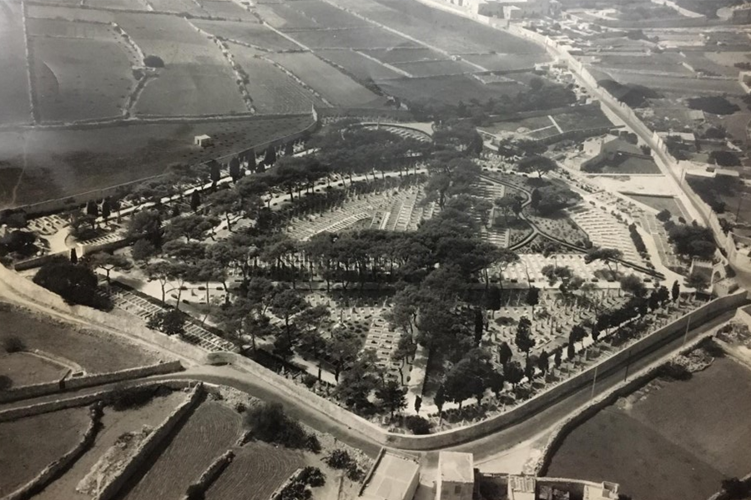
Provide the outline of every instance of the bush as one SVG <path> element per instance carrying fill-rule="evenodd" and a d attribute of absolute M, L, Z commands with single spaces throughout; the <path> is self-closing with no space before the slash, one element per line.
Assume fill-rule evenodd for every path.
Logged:
<path fill-rule="evenodd" d="M 353 481 L 357 482 L 361 480 L 364 473 L 357 465 L 355 462 L 348 467 L 346 472 L 347 478 Z"/>
<path fill-rule="evenodd" d="M 660 377 L 670 380 L 675 380 L 684 381 L 692 379 L 692 374 L 685 366 L 672 362 L 670 362 L 665 364 L 660 368 L 658 373 Z"/>
<path fill-rule="evenodd" d="M 308 466 L 303 469 L 298 477 L 299 481 L 303 483 L 312 487 L 320 487 L 325 485 L 325 475 L 318 467 Z"/>
<path fill-rule="evenodd" d="M 98 278 L 92 270 L 84 266 L 73 264 L 64 258 L 58 258 L 44 264 L 34 277 L 33 282 L 61 296 L 67 303 L 84 305 L 107 311 L 112 308 L 112 303 L 109 297 L 102 294 L 98 286 Z"/>
<path fill-rule="evenodd" d="M 0 375 L 0 391 L 6 390 L 11 388 L 13 384 L 11 379 L 10 378 L 10 377 L 4 375 Z"/>
<path fill-rule="evenodd" d="M 25 343 L 18 337 L 14 336 L 9 336 L 11 337 L 6 337 L 3 341 L 3 347 L 7 354 L 14 353 L 22 351 L 26 349 Z"/>
<path fill-rule="evenodd" d="M 198 484 L 192 484 L 187 487 L 186 496 L 187 500 L 204 500 L 205 498 L 204 491 Z"/>
<path fill-rule="evenodd" d="M 428 420 L 424 418 L 419 416 L 412 415 L 405 418 L 405 425 L 413 434 L 418 435 L 426 435 L 431 433 L 432 424 Z"/>
<path fill-rule="evenodd" d="M 269 403 L 254 408 L 247 412 L 245 420 L 246 426 L 252 429 L 254 437 L 265 442 L 279 444 L 286 447 L 299 449 L 307 447 L 309 437 L 303 429 L 299 422 L 286 414 L 281 404 L 277 403 Z"/>
<path fill-rule="evenodd" d="M 321 453 L 322 447 L 318 438 L 315 434 L 309 434 L 306 439 L 305 448 L 311 452 L 316 454 Z"/>
<path fill-rule="evenodd" d="M 144 65 L 151 68 L 163 68 L 165 65 L 164 61 L 160 57 L 153 55 L 147 55 L 144 59 Z"/>
<path fill-rule="evenodd" d="M 302 382 L 306 387 L 311 388 L 316 384 L 318 380 L 317 377 L 311 374 L 304 374 L 302 378 Z"/>
<path fill-rule="evenodd" d="M 701 346 L 705 353 L 706 353 L 714 358 L 720 358 L 725 356 L 725 351 L 717 343 L 710 339 L 702 344 Z"/>
<path fill-rule="evenodd" d="M 656 216 L 656 218 L 660 221 L 664 223 L 671 219 L 672 215 L 670 211 L 666 209 L 661 210 Z"/>
<path fill-rule="evenodd" d="M 353 465 L 356 466 L 356 463 L 349 454 L 346 450 L 339 449 L 335 449 L 326 457 L 323 460 L 326 464 L 335 469 L 342 470 L 346 469 Z"/>
<path fill-rule="evenodd" d="M 720 115 L 729 115 L 741 110 L 738 106 L 732 103 L 722 96 L 703 96 L 705 97 L 690 98 L 687 102 L 689 108 L 696 110 L 701 110 L 710 113 Z"/>
<path fill-rule="evenodd" d="M 119 386 L 113 390 L 111 407 L 116 411 L 123 411 L 142 407 L 149 403 L 154 397 L 157 391 L 153 388 L 130 388 Z"/>

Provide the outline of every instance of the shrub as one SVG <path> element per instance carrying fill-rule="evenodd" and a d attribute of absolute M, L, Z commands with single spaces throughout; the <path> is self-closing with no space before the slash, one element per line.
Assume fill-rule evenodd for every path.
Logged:
<path fill-rule="evenodd" d="M 725 356 L 725 351 L 717 343 L 710 339 L 701 346 L 705 353 L 706 353 L 714 358 L 720 358 Z"/>
<path fill-rule="evenodd" d="M 22 351 L 26 349 L 25 343 L 18 337 L 14 336 L 9 336 L 11 337 L 6 337 L 3 341 L 3 347 L 7 354 L 14 353 Z"/>
<path fill-rule="evenodd" d="M 684 366 L 673 362 L 669 362 L 661 366 L 658 373 L 660 377 L 670 380 L 677 380 L 684 381 L 688 380 L 692 378 L 692 373 Z"/>
<path fill-rule="evenodd" d="M 430 434 L 432 425 L 428 420 L 424 418 L 419 416 L 412 415 L 405 418 L 405 425 L 413 434 L 418 435 L 423 435 Z"/>
<path fill-rule="evenodd" d="M 119 386 L 113 390 L 113 395 L 112 408 L 116 411 L 123 411 L 142 407 L 149 403 L 154 398 L 156 391 L 152 388 L 130 388 Z"/>
<path fill-rule="evenodd" d="M 704 97 L 691 98 L 687 100 L 688 107 L 695 110 L 701 110 L 710 113 L 720 115 L 729 115 L 741 110 L 738 106 L 732 103 L 722 96 L 702 96 Z"/>
<path fill-rule="evenodd" d="M 0 391 L 6 390 L 11 388 L 13 384 L 11 379 L 7 376 L 3 375 L 0 375 Z"/>
<path fill-rule="evenodd" d="M 98 285 L 98 278 L 92 270 L 86 267 L 73 264 L 64 258 L 58 258 L 44 264 L 34 277 L 33 282 L 61 296 L 67 303 L 84 305 L 104 310 L 109 310 L 113 307 L 110 298 L 101 294 Z"/>
<path fill-rule="evenodd" d="M 352 458 L 346 450 L 339 449 L 335 449 L 326 457 L 323 460 L 325 463 L 335 469 L 343 470 L 348 468 L 352 465 L 356 466 L 356 462 Z"/>
<path fill-rule="evenodd" d="M 205 498 L 204 491 L 198 484 L 192 484 L 187 487 L 186 496 L 187 500 L 204 500 Z"/>
<path fill-rule="evenodd" d="M 311 388 L 316 384 L 318 380 L 317 377 L 311 374 L 306 374 L 302 377 L 302 381 L 306 387 Z"/>
<path fill-rule="evenodd" d="M 306 484 L 300 481 L 294 481 L 285 486 L 278 496 L 279 500 L 307 500 L 312 497 L 312 493 L 306 486 Z"/>
<path fill-rule="evenodd" d="M 660 221 L 664 223 L 671 219 L 672 215 L 670 211 L 666 209 L 661 210 L 656 216 L 656 218 Z"/>
<path fill-rule="evenodd" d="M 278 403 L 267 403 L 262 406 L 254 408 L 247 412 L 245 420 L 245 424 L 252 429 L 254 437 L 262 441 L 266 442 L 279 444 L 291 448 L 303 448 L 307 447 L 308 437 L 299 422 L 286 414 L 283 409 L 282 405 Z"/>
<path fill-rule="evenodd" d="M 306 466 L 301 472 L 298 478 L 302 483 L 308 485 L 312 487 L 320 487 L 325 485 L 325 475 L 319 468 L 311 466 Z"/>
<path fill-rule="evenodd" d="M 316 454 L 321 453 L 322 447 L 318 438 L 315 434 L 309 434 L 306 439 L 305 448 L 311 452 Z"/>
<path fill-rule="evenodd" d="M 360 481 L 364 473 L 357 465 L 355 462 L 348 467 L 346 472 L 347 478 L 351 480 L 356 482 Z"/>
<path fill-rule="evenodd" d="M 163 68 L 165 65 L 164 61 L 160 57 L 153 55 L 147 55 L 144 59 L 144 65 L 148 67 L 155 68 Z"/>

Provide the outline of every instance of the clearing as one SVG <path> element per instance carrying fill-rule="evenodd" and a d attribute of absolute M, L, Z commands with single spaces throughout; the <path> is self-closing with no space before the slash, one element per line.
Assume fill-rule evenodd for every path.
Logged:
<path fill-rule="evenodd" d="M 576 477 L 596 481 L 608 480 L 620 483 L 623 494 L 653 500 L 671 500 L 677 498 L 689 500 L 704 500 L 717 491 L 722 478 L 747 475 L 751 462 L 751 429 L 748 425 L 748 416 L 751 412 L 751 398 L 745 397 L 751 390 L 751 371 L 729 359 L 719 358 L 706 370 L 694 374 L 691 380 L 685 382 L 657 380 L 616 404 L 606 408 L 576 429 L 566 438 L 554 457 L 547 474 L 551 477 Z"/>

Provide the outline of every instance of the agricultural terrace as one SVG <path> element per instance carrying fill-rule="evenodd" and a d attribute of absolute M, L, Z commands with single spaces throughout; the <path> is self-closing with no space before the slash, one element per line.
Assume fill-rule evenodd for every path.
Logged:
<path fill-rule="evenodd" d="M 287 482 L 298 468 L 305 469 L 294 483 L 296 488 L 328 497 L 334 493 L 345 499 L 356 497 L 360 482 L 372 459 L 327 435 L 311 430 L 284 413 L 280 406 L 269 405 L 229 387 L 219 386 L 196 386 L 187 381 L 185 390 L 154 383 L 131 388 L 120 386 L 110 390 L 88 407 L 79 404 L 67 409 L 27 416 L 0 423 L 0 436 L 5 444 L 0 459 L 4 473 L 0 479 L 0 492 L 5 495 L 29 481 L 47 466 L 56 462 L 81 443 L 86 429 L 91 426 L 94 438 L 86 442 L 66 466 L 38 485 L 33 492 L 34 498 L 83 500 L 94 496 L 135 462 L 121 486 L 109 492 L 115 498 L 180 498 L 198 491 L 207 498 L 240 498 L 265 499 Z M 230 458 L 208 482 L 195 486 L 205 472 L 220 456 Z M 170 420 L 176 425 L 167 433 L 154 438 L 157 430 Z M 138 447 L 148 439 L 155 439 L 155 447 L 146 454 Z M 187 411 L 178 416 L 175 410 L 188 404 Z"/>
<path fill-rule="evenodd" d="M 245 355 L 360 414 L 387 425 L 425 432 L 508 410 L 551 384 L 556 384 L 696 306 L 682 291 L 682 277 L 666 269 L 645 245 L 635 222 L 638 208 L 610 198 L 558 167 L 545 146 L 514 140 L 503 144 L 504 155 L 480 160 L 481 138 L 469 121 L 451 117 L 441 124 L 363 124 L 353 120 L 332 120 L 302 144 L 291 143 L 220 162 L 169 169 L 169 175 L 137 187 L 122 198 L 87 204 L 85 211 L 69 214 L 70 225 L 47 221 L 62 240 L 94 245 L 133 236 L 138 242 L 113 254 L 97 253 L 50 261 L 33 279 L 73 301 L 113 310 L 149 327 L 213 351 L 238 347 Z M 76 275 L 89 284 L 74 290 L 56 287 L 50 275 Z M 688 230 L 674 241 L 682 254 L 710 250 L 691 246 L 695 236 Z M 431 421 L 408 418 L 419 400 Z M 546 95 L 559 100 L 569 95 L 551 85 Z M 480 385 L 465 384 L 470 369 Z M 603 214 L 614 219 L 611 224 L 597 224 Z M 459 107 L 448 106 L 445 113 L 464 113 Z M 519 97 L 521 103 L 534 101 L 534 94 Z"/>
<path fill-rule="evenodd" d="M 742 415 L 751 410 L 748 399 L 736 397 L 751 390 L 751 374 L 746 366 L 724 356 L 712 360 L 710 354 L 698 350 L 691 354 L 695 366 L 701 367 L 711 361 L 708 367 L 689 376 L 691 380 L 672 380 L 664 375 L 610 407 L 605 408 L 568 435 L 554 456 L 546 475 L 553 477 L 577 476 L 594 481 L 608 480 L 619 483 L 624 494 L 638 498 L 668 499 L 677 497 L 697 500 L 707 498 L 717 491 L 722 480 L 728 477 L 744 477 L 748 472 L 749 450 L 742 444 L 748 440 L 748 428 Z M 670 478 L 682 478 L 676 482 Z"/>

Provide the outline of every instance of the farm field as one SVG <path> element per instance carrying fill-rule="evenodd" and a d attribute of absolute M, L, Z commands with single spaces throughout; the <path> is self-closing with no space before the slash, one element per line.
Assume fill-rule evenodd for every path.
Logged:
<path fill-rule="evenodd" d="M 230 40 L 253 46 L 263 50 L 272 51 L 279 51 L 300 50 L 300 46 L 296 44 L 263 25 L 244 22 L 235 22 L 194 19 L 190 22 L 197 27 L 209 33 Z"/>
<path fill-rule="evenodd" d="M 681 216 L 688 219 L 687 213 L 681 201 L 673 197 L 666 197 L 654 196 L 631 194 L 627 194 L 627 196 L 656 210 L 661 211 L 667 209 L 675 217 Z"/>
<path fill-rule="evenodd" d="M 105 23 L 74 21 L 70 21 L 66 19 L 40 18 L 29 17 L 27 20 L 27 29 L 29 36 L 36 37 L 92 38 L 105 39 L 114 39 L 115 33 L 110 25 Z"/>
<path fill-rule="evenodd" d="M 153 428 L 157 426 L 180 404 L 185 400 L 185 393 L 178 391 L 162 396 L 156 397 L 143 407 L 118 412 L 109 406 L 105 407 L 101 423 L 102 427 L 98 433 L 92 446 L 60 477 L 38 494 L 34 496 L 35 500 L 90 500 L 89 495 L 76 491 L 76 487 L 82 479 L 86 476 L 102 455 L 108 451 L 124 433 L 138 431 L 145 426 Z"/>
<path fill-rule="evenodd" d="M 596 173 L 609 174 L 662 174 L 656 163 L 650 158 L 622 154 L 618 154 L 611 160 L 607 160 L 601 163 Z"/>
<path fill-rule="evenodd" d="M 121 494 L 120 498 L 130 500 L 151 500 L 155 498 L 162 500 L 180 500 L 189 485 L 198 478 L 211 463 L 234 444 L 240 432 L 240 415 L 218 402 L 204 402 L 192 413 L 184 424 L 178 429 L 164 449 L 145 463 L 142 474 L 135 473 L 140 479 L 130 490 Z"/>
<path fill-rule="evenodd" d="M 149 14 L 123 14 L 116 17 L 118 23 L 141 49 L 146 54 L 156 55 L 164 61 L 165 67 L 159 70 L 159 76 L 147 84 L 136 105 L 136 115 L 216 115 L 247 111 L 235 81 L 235 76 L 218 47 L 194 29 L 187 20 L 172 16 Z"/>
<path fill-rule="evenodd" d="M 288 53 L 286 54 L 274 54 L 269 57 L 311 87 L 332 104 L 345 107 L 380 107 L 385 103 L 385 99 L 375 94 L 310 53 Z"/>
<path fill-rule="evenodd" d="M 132 10 L 148 10 L 145 0 L 82 0 L 82 6 L 111 9 Z"/>
<path fill-rule="evenodd" d="M 359 28 L 355 28 L 324 30 L 310 30 L 286 31 L 285 33 L 302 44 L 312 49 L 338 48 L 349 49 L 359 49 L 401 47 L 418 47 L 414 42 L 395 34 L 373 26 L 367 26 Z"/>
<path fill-rule="evenodd" d="M 552 117 L 564 133 L 575 130 L 603 128 L 608 127 L 613 127 L 613 124 L 602 111 L 600 108 L 589 108 L 570 112 L 556 114 Z"/>
<path fill-rule="evenodd" d="M 414 48 L 400 47 L 402 48 L 380 49 L 374 49 L 364 50 L 363 52 L 387 64 L 392 64 L 422 61 L 429 61 L 450 60 L 447 56 L 433 50 L 425 48 Z"/>
<path fill-rule="evenodd" d="M 258 11 L 262 18 L 266 18 L 270 25 L 285 30 L 303 28 L 345 28 L 366 26 L 370 23 L 349 13 L 318 0 L 297 0 L 293 4 L 283 3 L 275 3 L 258 5 Z"/>
<path fill-rule="evenodd" d="M 393 65 L 417 77 L 439 76 L 443 76 L 473 73 L 479 71 L 478 68 L 462 61 L 455 61 L 448 60 L 444 61 L 431 61 L 404 63 L 397 63 Z"/>
<path fill-rule="evenodd" d="M 127 98 L 135 84 L 131 74 L 131 61 L 115 39 L 44 37 L 31 37 L 34 59 L 34 96 L 41 121 L 66 122 L 91 119 L 115 117 L 121 115 Z"/>
<path fill-rule="evenodd" d="M 308 114 L 282 117 L 262 117 L 232 120 L 165 124 L 127 124 L 91 129 L 0 131 L 0 208 L 15 206 L 92 190 L 162 174 L 172 162 L 194 163 L 233 153 L 289 135 L 304 129 L 312 123 L 312 117 Z M 203 149 L 193 146 L 193 136 L 202 133 L 210 134 L 215 141 L 214 147 Z M 29 152 L 24 159 L 24 147 Z"/>
<path fill-rule="evenodd" d="M 258 22 L 258 20 L 253 14 L 253 13 L 243 8 L 233 1 L 231 0 L 202 0 L 199 2 L 202 6 L 204 11 L 211 17 L 218 17 L 230 20 L 234 19 L 253 22 Z"/>
<path fill-rule="evenodd" d="M 376 82 L 386 93 L 417 102 L 428 102 L 432 101 L 453 104 L 475 98 L 482 102 L 492 98 L 498 98 L 503 95 L 513 96 L 525 88 L 521 83 L 515 82 L 484 84 L 469 76 L 463 75 L 425 78 L 418 79 L 410 78 L 387 80 L 380 80 Z"/>
<path fill-rule="evenodd" d="M 620 84 L 636 84 L 643 85 L 651 89 L 659 91 L 663 90 L 668 91 L 681 92 L 687 97 L 694 97 L 693 94 L 704 95 L 716 95 L 726 93 L 733 95 L 739 95 L 743 92 L 738 82 L 733 80 L 702 79 L 691 77 L 686 78 L 663 76 L 655 76 L 640 74 L 619 72 L 616 68 L 608 68 L 607 72 L 616 79 Z"/>
<path fill-rule="evenodd" d="M 578 477 L 595 481 L 607 480 L 621 483 L 621 492 L 634 498 L 704 500 L 717 491 L 722 478 L 735 476 L 740 477 L 748 474 L 751 461 L 751 450 L 747 445 L 751 437 L 751 429 L 747 424 L 747 416 L 751 410 L 751 399 L 737 396 L 751 392 L 751 371 L 729 359 L 719 358 L 705 371 L 695 373 L 689 382 L 657 380 L 636 393 L 605 409 L 576 429 L 567 437 L 554 457 L 547 474 L 551 477 Z"/>
<path fill-rule="evenodd" d="M 0 376 L 4 375 L 10 378 L 13 387 L 56 381 L 62 378 L 66 373 L 68 369 L 61 365 L 25 352 L 11 353 L 13 354 L 0 353 Z"/>
<path fill-rule="evenodd" d="M 261 442 L 251 442 L 236 451 L 236 457 L 206 493 L 206 500 L 266 500 L 296 469 L 305 465 L 303 453 Z M 326 477 L 329 481 L 334 479 Z"/>
<path fill-rule="evenodd" d="M 479 65 L 490 71 L 516 71 L 524 69 L 533 69 L 536 63 L 544 62 L 548 58 L 543 54 L 530 54 L 526 55 L 508 54 L 468 54 L 460 56 L 466 60 Z"/>
<path fill-rule="evenodd" d="M 399 78 L 403 75 L 393 70 L 357 51 L 343 50 L 316 50 L 316 55 L 325 60 L 343 68 L 357 79 L 361 81 L 371 79 L 375 80 L 380 79 Z"/>
<path fill-rule="evenodd" d="M 197 3 L 190 0 L 150 0 L 150 2 L 156 12 L 188 13 L 194 15 L 203 15 L 204 11 L 198 7 Z"/>
<path fill-rule="evenodd" d="M 75 4 L 71 3 L 70 6 L 54 5 L 46 6 L 33 4 L 27 5 L 27 18 L 46 19 L 51 19 L 100 23 L 109 23 L 114 21 L 116 13 L 98 10 L 76 8 L 77 2 Z"/>
<path fill-rule="evenodd" d="M 0 322 L 3 326 L 1 339 L 10 336 L 19 337 L 24 343 L 27 350 L 37 349 L 64 358 L 80 365 L 89 373 L 100 373 L 114 371 L 157 362 L 159 358 L 154 354 L 109 335 L 96 335 L 79 331 L 71 326 L 36 317 L 25 311 L 0 303 Z"/>
<path fill-rule="evenodd" d="M 0 0 L 0 45 L 3 49 L 0 53 L 0 97 L 0 115 L 3 123 L 27 123 L 31 121 L 31 108 L 28 77 L 26 66 L 25 47 L 21 3 L 13 0 Z"/>
<path fill-rule="evenodd" d="M 250 81 L 246 86 L 257 112 L 263 114 L 310 113 L 311 106 L 326 107 L 325 103 L 272 63 L 264 59 L 257 57 L 258 53 L 252 49 L 234 44 L 229 44 L 229 50 L 235 57 L 236 61 L 248 75 Z"/>
<path fill-rule="evenodd" d="M 30 480 L 45 467 L 75 447 L 90 423 L 89 410 L 85 407 L 57 411 L 7 422 L 0 423 L 0 440 L 3 444 L 0 450 L 0 496 L 4 497 Z"/>

